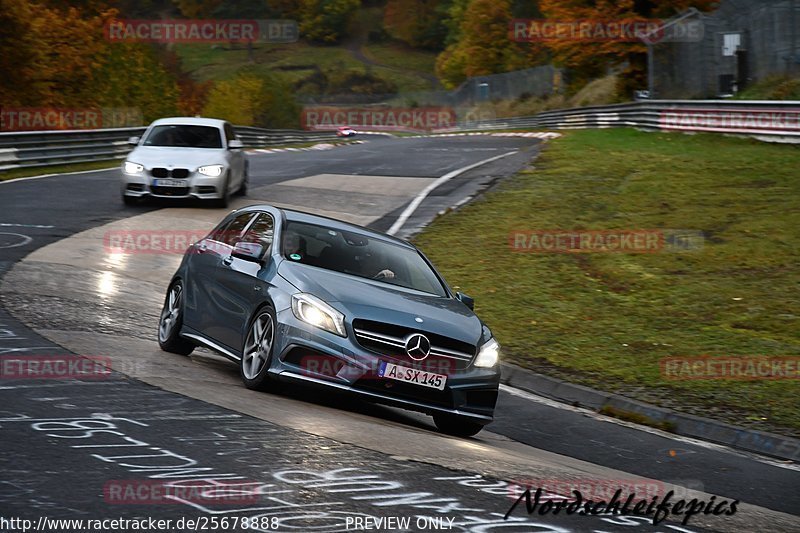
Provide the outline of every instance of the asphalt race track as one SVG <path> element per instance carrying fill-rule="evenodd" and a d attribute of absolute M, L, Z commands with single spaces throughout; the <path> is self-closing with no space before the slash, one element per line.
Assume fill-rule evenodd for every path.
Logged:
<path fill-rule="evenodd" d="M 187 358 L 158 350 L 156 326 L 166 286 L 181 257 L 174 253 L 116 253 L 108 248 L 109 238 L 122 232 L 208 231 L 227 211 L 191 204 L 152 203 L 123 208 L 116 170 L 0 182 L 0 362 L 22 356 L 69 354 L 109 357 L 113 372 L 101 379 L 39 380 L 0 378 L 0 516 L 31 520 L 42 531 L 78 531 L 79 526 L 56 527 L 45 519 L 161 518 L 174 521 L 167 530 L 357 531 L 358 519 L 387 518 L 374 531 L 622 532 L 627 531 L 800 531 L 800 475 L 798 467 L 625 424 L 509 390 L 502 390 L 495 422 L 471 440 L 439 435 L 428 417 L 395 409 L 365 404 L 340 395 L 283 387 L 274 394 L 252 392 L 241 385 L 236 365 L 200 348 Z M 250 192 L 234 206 L 265 202 L 312 211 L 387 230 L 419 192 L 445 174 L 491 158 L 503 157 L 458 175 L 431 193 L 402 227 L 401 236 L 499 179 L 529 165 L 542 146 L 536 138 L 481 136 L 439 138 L 366 137 L 367 142 L 333 149 L 250 154 Z M 675 489 L 676 497 L 741 501 L 734 516 L 695 515 L 686 526 L 670 519 L 654 527 L 651 518 L 527 514 L 522 503 L 507 521 L 503 518 L 519 494 L 516 486 L 539 482 L 550 485 L 577 482 L 596 487 L 636 487 L 645 497 Z M 225 497 L 198 499 L 183 493 L 167 498 L 125 500 L 125 488 L 170 479 L 215 479 Z M 179 519 L 205 520 L 206 528 L 175 523 Z M 230 521 L 258 517 L 258 528 Z"/>

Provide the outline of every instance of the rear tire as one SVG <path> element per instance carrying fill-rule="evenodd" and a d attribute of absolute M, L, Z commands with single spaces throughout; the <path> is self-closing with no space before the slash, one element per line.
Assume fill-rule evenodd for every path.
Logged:
<path fill-rule="evenodd" d="M 246 196 L 248 190 L 249 182 L 249 166 L 245 163 L 242 179 L 241 185 L 236 194 L 238 196 Z"/>
<path fill-rule="evenodd" d="M 171 285 L 167 293 L 160 317 L 159 321 L 158 336 L 159 346 L 165 351 L 182 355 L 189 355 L 195 347 L 193 343 L 181 337 L 180 332 L 182 326 L 183 298 L 183 289 L 182 282 L 179 280 Z"/>
<path fill-rule="evenodd" d="M 473 422 L 468 418 L 455 415 L 437 414 L 432 416 L 435 423 L 440 432 L 453 436 L 462 437 L 470 437 L 475 435 L 483 429 L 483 425 Z"/>
<path fill-rule="evenodd" d="M 267 306 L 260 309 L 255 315 L 248 327 L 248 332 L 243 346 L 240 364 L 240 372 L 244 385 L 249 389 L 264 391 L 270 388 L 272 381 L 268 374 L 276 337 L 276 320 L 274 310 Z"/>

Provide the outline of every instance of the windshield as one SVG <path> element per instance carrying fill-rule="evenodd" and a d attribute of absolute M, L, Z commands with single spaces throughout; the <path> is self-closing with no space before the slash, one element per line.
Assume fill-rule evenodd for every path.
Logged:
<path fill-rule="evenodd" d="M 195 125 L 174 125 L 160 125 L 153 128 L 143 143 L 146 146 L 179 147 L 202 148 L 223 148 L 222 141 L 219 129 L 215 127 Z"/>
<path fill-rule="evenodd" d="M 307 223 L 289 222 L 283 231 L 282 254 L 288 260 L 373 280 L 441 296 L 447 296 L 446 292 L 436 273 L 417 251 L 382 240 L 351 232 L 345 232 Z"/>

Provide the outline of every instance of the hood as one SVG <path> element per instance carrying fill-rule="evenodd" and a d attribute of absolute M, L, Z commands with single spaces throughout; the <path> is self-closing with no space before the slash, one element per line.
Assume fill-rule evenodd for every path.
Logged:
<path fill-rule="evenodd" d="M 278 268 L 278 273 L 302 292 L 310 293 L 327 302 L 345 314 L 348 324 L 358 318 L 394 324 L 450 337 L 475 345 L 479 342 L 482 332 L 482 323 L 468 307 L 456 299 L 428 294 L 399 287 L 379 281 L 369 280 L 289 261 L 282 261 Z M 424 321 L 420 324 L 414 318 L 420 318 Z"/>
<path fill-rule="evenodd" d="M 222 149 L 190 148 L 176 147 L 138 146 L 126 157 L 128 161 L 144 165 L 148 169 L 155 167 L 173 167 L 195 169 L 200 166 L 216 164 L 226 164 L 226 150 Z"/>

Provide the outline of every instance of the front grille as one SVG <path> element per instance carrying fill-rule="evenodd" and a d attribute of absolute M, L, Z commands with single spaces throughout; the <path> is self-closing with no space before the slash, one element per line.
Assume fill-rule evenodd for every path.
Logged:
<path fill-rule="evenodd" d="M 474 345 L 448 337 L 406 327 L 366 320 L 355 319 L 353 325 L 357 341 L 364 348 L 416 368 L 421 368 L 427 371 L 442 374 L 448 374 L 467 367 L 475 355 L 477 349 Z M 416 333 L 424 334 L 430 341 L 431 345 L 430 355 L 424 361 L 416 361 L 409 357 L 405 350 L 406 340 L 409 336 Z"/>
<path fill-rule="evenodd" d="M 154 167 L 150 172 L 153 178 L 165 178 L 184 179 L 189 176 L 189 170 L 184 168 L 179 168 L 169 169 L 161 167 Z"/>
<path fill-rule="evenodd" d="M 151 190 L 152 194 L 158 195 L 169 196 L 185 196 L 189 194 L 189 187 L 171 187 L 151 186 Z"/>

